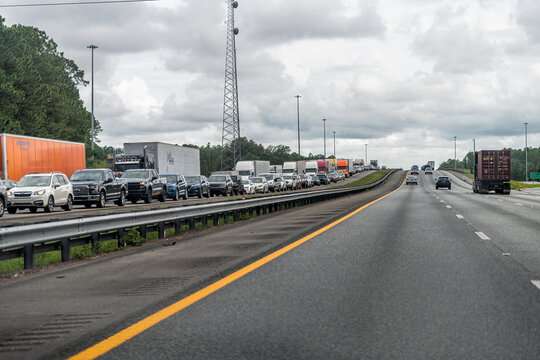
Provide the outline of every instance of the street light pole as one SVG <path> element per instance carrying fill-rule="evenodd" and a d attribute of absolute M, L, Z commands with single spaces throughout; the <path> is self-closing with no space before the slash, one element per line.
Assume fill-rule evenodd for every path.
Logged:
<path fill-rule="evenodd" d="M 475 138 L 471 139 L 473 140 L 473 165 L 472 163 L 473 167 L 472 171 L 474 171 L 475 163 Z"/>
<path fill-rule="evenodd" d="M 324 137 L 324 159 L 326 159 L 326 137 L 325 124 L 327 119 L 325 118 L 323 118 L 322 121 L 323 121 Z"/>
<path fill-rule="evenodd" d="M 524 123 L 525 127 L 525 181 L 528 181 L 528 157 L 527 150 L 528 146 L 527 141 L 527 127 L 528 123 L 526 122 Z"/>
<path fill-rule="evenodd" d="M 368 158 L 367 153 L 368 155 L 367 151 L 368 145 L 366 142 L 365 147 L 365 164 L 366 166 L 368 162 Z"/>
<path fill-rule="evenodd" d="M 457 148 L 457 138 L 458 137 L 454 136 L 455 146 L 455 154 L 454 158 L 455 166 L 455 170 L 457 170 L 457 150 L 456 152 Z"/>
<path fill-rule="evenodd" d="M 91 49 L 91 60 L 92 58 L 91 65 L 91 72 L 92 72 L 91 76 L 92 80 L 91 95 L 91 148 L 93 151 L 94 147 L 94 49 L 98 49 L 98 46 L 92 45 L 86 47 Z"/>
<path fill-rule="evenodd" d="M 337 162 L 336 152 L 335 141 L 335 137 L 336 131 L 333 131 L 333 139 L 334 150 L 333 152 L 334 158 Z"/>
<path fill-rule="evenodd" d="M 297 115 L 298 133 L 298 156 L 300 160 L 301 155 L 300 154 L 300 129 L 299 112 L 299 98 L 301 98 L 301 96 L 300 95 L 296 95 L 297 103 Z"/>

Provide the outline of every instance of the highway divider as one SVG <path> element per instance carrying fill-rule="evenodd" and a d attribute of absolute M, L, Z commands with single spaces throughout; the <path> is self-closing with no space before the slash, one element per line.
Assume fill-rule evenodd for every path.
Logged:
<path fill-rule="evenodd" d="M 165 230 L 174 228 L 176 234 L 180 234 L 181 225 L 188 225 L 191 231 L 195 228 L 196 222 L 202 222 L 206 224 L 210 221 L 215 225 L 219 225 L 219 220 L 232 216 L 235 221 L 243 215 L 261 215 L 349 195 L 365 191 L 375 187 L 382 183 L 397 170 L 392 170 L 381 179 L 371 184 L 356 187 L 311 191 L 292 194 L 181 207 L 93 217 L 4 228 L 0 229 L 0 261 L 16 258 L 24 257 L 24 269 L 32 269 L 34 265 L 34 255 L 45 252 L 60 250 L 62 262 L 70 260 L 71 248 L 91 243 L 94 248 L 99 242 L 116 239 L 120 242 L 127 230 L 136 228 L 145 239 L 148 232 L 157 231 L 159 240 L 165 238 Z"/>

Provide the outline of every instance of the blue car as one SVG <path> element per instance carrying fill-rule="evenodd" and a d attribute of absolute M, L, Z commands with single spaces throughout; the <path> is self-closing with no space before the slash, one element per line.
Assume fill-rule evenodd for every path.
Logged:
<path fill-rule="evenodd" d="M 187 184 L 185 179 L 183 175 L 179 174 L 160 174 L 160 178 L 165 178 L 167 183 L 167 192 L 166 196 L 176 201 L 180 198 L 187 200 L 188 196 Z"/>
<path fill-rule="evenodd" d="M 201 198 L 204 196 L 208 198 L 210 197 L 210 190 L 208 181 L 205 176 L 186 176 L 185 178 L 187 183 L 188 191 L 188 196 L 198 196 L 196 197 Z"/>

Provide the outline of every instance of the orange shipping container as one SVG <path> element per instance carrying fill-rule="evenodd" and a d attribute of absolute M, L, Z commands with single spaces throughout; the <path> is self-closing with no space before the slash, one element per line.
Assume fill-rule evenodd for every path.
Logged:
<path fill-rule="evenodd" d="M 77 170 L 86 168 L 85 153 L 85 145 L 81 143 L 8 134 L 2 133 L 0 136 L 1 161 L 0 162 L 0 178 L 19 181 L 21 177 L 31 172 L 47 172 L 58 171 L 64 173 L 68 178 Z"/>

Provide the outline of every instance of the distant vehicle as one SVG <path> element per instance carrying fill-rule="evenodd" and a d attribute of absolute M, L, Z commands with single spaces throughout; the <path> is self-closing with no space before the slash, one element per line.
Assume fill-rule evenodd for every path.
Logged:
<path fill-rule="evenodd" d="M 387 166 L 383 166 L 382 165 L 381 170 L 387 170 Z"/>
<path fill-rule="evenodd" d="M 9 190 L 17 185 L 17 182 L 12 180 L 3 180 L 4 185 L 7 190 Z"/>
<path fill-rule="evenodd" d="M 317 178 L 318 178 L 322 186 L 323 185 L 330 184 L 330 180 L 325 172 L 321 172 L 317 174 Z"/>
<path fill-rule="evenodd" d="M 289 162 L 284 162 L 283 167 L 283 174 L 287 174 L 288 175 L 292 174 L 296 174 L 298 170 L 296 161 L 293 161 Z"/>
<path fill-rule="evenodd" d="M 300 174 L 299 176 L 303 181 L 304 187 L 307 188 L 312 187 L 314 186 L 313 181 L 311 176 L 303 174 Z"/>
<path fill-rule="evenodd" d="M 316 174 L 311 174 L 307 175 L 307 176 L 311 177 L 314 186 L 320 186 L 321 184 L 320 180 Z"/>
<path fill-rule="evenodd" d="M 240 175 L 238 171 L 232 170 L 234 171 L 220 171 L 212 172 L 211 176 L 212 175 L 228 175 L 230 176 L 232 181 L 233 181 L 233 195 L 237 195 L 242 194 L 244 193 L 244 189 L 241 181 L 243 177 Z"/>
<path fill-rule="evenodd" d="M 413 169 L 415 168 L 411 169 L 410 174 L 411 175 L 419 175 L 419 170 L 417 169 Z"/>
<path fill-rule="evenodd" d="M 369 165 L 371 170 L 377 170 L 379 169 L 378 164 L 378 160 L 370 160 L 370 165 Z"/>
<path fill-rule="evenodd" d="M 485 194 L 492 190 L 499 194 L 510 194 L 511 189 L 510 185 L 511 163 L 509 150 L 483 150 L 475 152 L 475 162 L 473 188 L 473 192 L 478 193 Z"/>
<path fill-rule="evenodd" d="M 346 178 L 352 175 L 353 169 L 353 160 L 351 159 L 338 159 L 337 162 L 337 170 L 343 172 Z"/>
<path fill-rule="evenodd" d="M 417 176 L 413 175 L 408 175 L 406 181 L 406 185 L 413 184 L 418 185 L 418 180 Z"/>
<path fill-rule="evenodd" d="M 283 166 L 281 165 L 270 165 L 270 167 L 269 172 L 272 173 L 281 174 L 283 171 Z"/>
<path fill-rule="evenodd" d="M 318 162 L 316 161 L 307 161 L 305 167 L 305 173 L 307 174 L 316 175 L 318 171 Z"/>
<path fill-rule="evenodd" d="M 18 185 L 7 192 L 8 198 L 7 210 L 11 214 L 15 214 L 17 210 L 22 210 L 27 208 L 34 214 L 38 208 L 43 208 L 45 212 L 52 212 L 56 206 L 60 206 L 66 211 L 71 211 L 74 197 L 73 192 L 73 186 L 65 175 L 57 172 L 52 173 L 34 173 L 25 175 L 18 183 Z"/>
<path fill-rule="evenodd" d="M 175 201 L 179 200 L 179 198 L 186 200 L 188 199 L 188 195 L 187 182 L 182 174 L 159 174 L 159 176 L 166 179 L 167 187 L 167 197 Z"/>
<path fill-rule="evenodd" d="M 266 178 L 261 176 L 262 177 L 251 177 L 250 179 L 253 183 L 255 187 L 255 190 L 256 192 L 265 193 L 269 192 L 268 185 Z"/>
<path fill-rule="evenodd" d="M 210 195 L 212 196 L 216 195 L 229 196 L 233 194 L 233 181 L 229 175 L 211 175 L 208 180 L 210 187 Z"/>
<path fill-rule="evenodd" d="M 268 183 L 268 187 L 269 191 L 276 192 L 281 190 L 281 183 L 280 176 L 279 174 L 269 173 L 263 173 L 258 176 L 263 177 L 265 177 Z"/>
<path fill-rule="evenodd" d="M 74 204 L 82 204 L 88 209 L 94 204 L 100 208 L 104 208 L 107 200 L 113 200 L 119 206 L 124 206 L 128 192 L 128 183 L 126 179 L 116 179 L 111 169 L 85 169 L 74 172 L 70 179 L 73 187 L 74 197 Z"/>
<path fill-rule="evenodd" d="M 428 161 L 427 164 L 431 169 L 435 169 L 435 161 Z"/>
<path fill-rule="evenodd" d="M 426 167 L 424 171 L 424 174 L 427 175 L 432 175 L 432 169 L 430 167 Z"/>
<path fill-rule="evenodd" d="M 210 189 L 208 181 L 206 177 L 201 175 L 202 176 L 185 176 L 186 182 L 187 182 L 188 196 L 198 196 L 196 197 L 201 198 L 204 196 L 208 198 L 210 197 Z"/>
<path fill-rule="evenodd" d="M 290 175 L 283 175 L 283 179 L 284 179 L 286 183 L 287 189 L 293 190 L 297 189 L 296 176 Z"/>
<path fill-rule="evenodd" d="M 251 177 L 258 176 L 262 173 L 270 173 L 270 162 L 262 160 L 249 160 L 247 161 L 238 161 L 236 165 L 234 170 L 238 171 L 238 172 L 242 179 L 245 179 Z"/>
<path fill-rule="evenodd" d="M 445 188 L 451 189 L 451 181 L 448 176 L 439 176 L 436 181 L 435 187 L 438 189 L 442 187 Z"/>
<path fill-rule="evenodd" d="M 246 180 L 241 180 L 245 190 L 246 195 L 247 194 L 255 194 L 255 185 L 252 181 L 251 179 L 244 179 Z"/>
<path fill-rule="evenodd" d="M 0 181 L 0 217 L 2 217 L 7 206 L 8 195 L 7 194 L 7 189 L 1 179 Z"/>
<path fill-rule="evenodd" d="M 302 178 L 298 175 L 294 175 L 296 179 L 297 189 L 300 189 L 305 187 L 304 179 Z"/>
<path fill-rule="evenodd" d="M 153 198 L 157 198 L 160 202 L 165 202 L 166 200 L 167 187 L 166 180 L 160 177 L 155 169 L 129 169 L 124 172 L 122 176 L 123 179 L 127 179 L 128 185 L 128 192 L 127 199 L 134 204 L 139 200 L 144 200 L 145 203 L 151 203 Z"/>
<path fill-rule="evenodd" d="M 338 169 L 337 174 L 339 178 L 339 180 L 344 180 L 346 177 L 345 173 L 343 171 L 339 170 Z"/>
<path fill-rule="evenodd" d="M 329 172 L 331 165 L 329 160 L 318 160 L 317 163 L 317 173 L 321 173 L 321 172 L 325 173 Z"/>
<path fill-rule="evenodd" d="M 337 172 L 331 172 L 327 174 L 327 175 L 331 182 L 335 183 L 342 179 L 341 178 Z"/>

